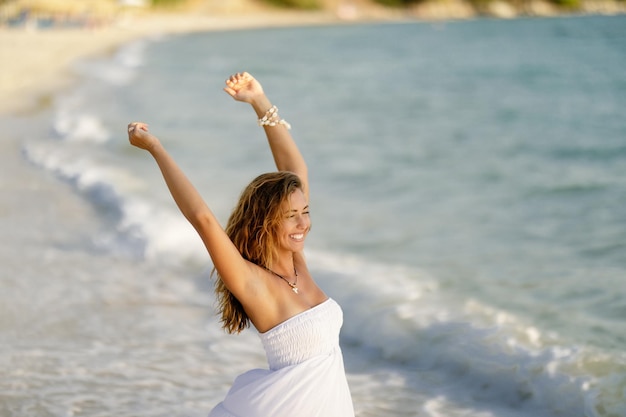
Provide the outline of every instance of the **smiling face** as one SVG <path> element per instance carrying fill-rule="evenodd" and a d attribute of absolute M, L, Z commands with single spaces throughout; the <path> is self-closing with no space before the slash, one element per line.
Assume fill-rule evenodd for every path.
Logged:
<path fill-rule="evenodd" d="M 307 199 L 302 189 L 302 183 L 296 174 L 286 171 L 280 171 L 262 174 L 253 180 L 243 191 L 229 219 L 225 231 L 245 259 L 258 265 L 269 268 L 280 259 L 295 252 L 302 251 L 305 238 L 310 228 L 310 221 L 308 217 Z"/>
<path fill-rule="evenodd" d="M 311 223 L 309 215 L 309 206 L 304 194 L 300 188 L 298 188 L 288 196 L 287 201 L 283 202 L 282 207 L 283 218 L 278 230 L 278 235 L 281 249 L 293 252 L 303 251 L 305 238 L 310 229 Z"/>

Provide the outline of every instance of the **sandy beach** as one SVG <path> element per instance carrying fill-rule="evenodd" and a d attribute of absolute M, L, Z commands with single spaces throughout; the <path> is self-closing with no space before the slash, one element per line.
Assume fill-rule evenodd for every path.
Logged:
<path fill-rule="evenodd" d="M 30 109 L 45 102 L 47 96 L 68 85 L 72 78 L 69 68 L 72 63 L 81 58 L 109 53 L 122 44 L 137 38 L 167 34 L 214 30 L 224 30 L 266 26 L 316 24 L 337 21 L 333 15 L 326 13 L 299 13 L 258 11 L 235 15 L 228 13 L 221 14 L 151 13 L 131 14 L 121 17 L 105 27 L 61 29 L 44 29 L 38 30 L 26 28 L 9 29 L 0 27 L 0 60 L 4 63 L 0 77 L 0 113 L 13 113 Z"/>

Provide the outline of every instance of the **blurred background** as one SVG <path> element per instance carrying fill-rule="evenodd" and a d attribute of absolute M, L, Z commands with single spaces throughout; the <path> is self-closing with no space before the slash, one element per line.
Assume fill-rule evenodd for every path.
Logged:
<path fill-rule="evenodd" d="M 480 16 L 511 18 L 518 16 L 551 16 L 559 14 L 599 13 L 604 14 L 622 13 L 626 10 L 624 0 L 0 0 L 0 24 L 11 27 L 25 26 L 42 28 L 51 27 L 90 27 L 106 24 L 129 13 L 144 13 L 150 11 L 198 14 L 218 14 L 276 12 L 287 10 L 312 11 L 332 13 L 341 19 L 350 20 L 362 18 L 396 18 L 401 17 L 433 19 L 466 18 Z"/>

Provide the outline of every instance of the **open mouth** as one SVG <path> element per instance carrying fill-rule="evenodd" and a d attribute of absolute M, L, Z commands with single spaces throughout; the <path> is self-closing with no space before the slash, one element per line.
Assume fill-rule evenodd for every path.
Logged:
<path fill-rule="evenodd" d="M 302 241 L 304 238 L 304 234 L 302 233 L 298 234 L 295 234 L 289 235 L 290 239 L 297 241 Z"/>

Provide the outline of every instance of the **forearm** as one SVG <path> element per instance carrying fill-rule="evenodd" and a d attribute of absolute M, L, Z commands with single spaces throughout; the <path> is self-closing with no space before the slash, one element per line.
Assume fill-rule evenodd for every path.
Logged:
<path fill-rule="evenodd" d="M 200 225 L 199 222 L 209 219 L 216 222 L 215 218 L 210 210 L 196 189 L 174 160 L 160 143 L 156 143 L 149 151 L 154 158 L 162 174 L 166 184 L 175 202 L 184 216 L 197 230 Z"/>
<path fill-rule="evenodd" d="M 264 126 L 264 128 L 267 138 L 277 169 L 283 171 L 290 171 L 302 176 L 306 181 L 307 169 L 306 164 L 304 159 L 289 131 L 284 125 L 280 124 L 274 126 Z M 273 105 L 264 93 L 250 102 L 259 120 L 263 118 L 266 113 Z"/>

